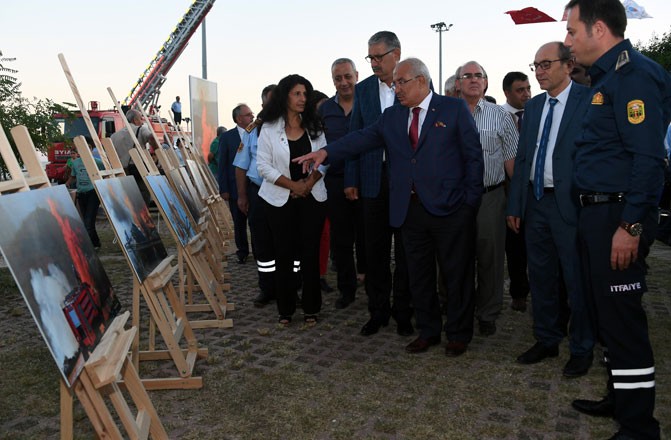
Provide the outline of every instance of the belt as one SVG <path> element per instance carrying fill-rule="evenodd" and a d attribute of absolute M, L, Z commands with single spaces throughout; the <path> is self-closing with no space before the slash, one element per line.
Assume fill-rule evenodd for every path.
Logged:
<path fill-rule="evenodd" d="M 494 190 L 504 185 L 504 181 L 494 185 L 485 187 L 483 193 L 486 193 Z"/>
<path fill-rule="evenodd" d="M 610 203 L 616 203 L 625 201 L 624 193 L 610 193 L 597 192 L 593 193 L 581 193 L 579 197 L 581 206 L 585 207 L 585 206 L 601 204 Z"/>

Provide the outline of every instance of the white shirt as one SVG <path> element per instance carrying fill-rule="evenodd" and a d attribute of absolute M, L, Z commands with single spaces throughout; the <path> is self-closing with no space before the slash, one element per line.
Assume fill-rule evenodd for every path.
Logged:
<path fill-rule="evenodd" d="M 553 153 L 556 142 L 559 129 L 564 111 L 573 81 L 572 80 L 565 89 L 555 97 L 558 101 L 554 106 L 551 126 L 546 151 L 543 177 L 544 183 L 544 187 L 554 187 L 552 166 L 553 160 Z M 530 182 L 534 182 L 536 159 L 546 117 L 550 107 L 549 100 L 551 97 L 546 93 L 546 99 L 541 116 L 537 137 L 536 148 L 533 158 L 530 176 Z"/>
<path fill-rule="evenodd" d="M 381 113 L 383 113 L 386 108 L 390 107 L 394 104 L 395 94 L 395 89 L 392 84 L 392 87 L 387 86 L 387 84 L 383 82 L 378 78 L 379 88 L 379 92 L 381 108 Z"/>
<path fill-rule="evenodd" d="M 257 159 L 257 169 L 260 176 L 264 179 L 258 193 L 260 197 L 273 206 L 281 207 L 289 200 L 290 190 L 275 184 L 279 177 L 283 176 L 291 180 L 290 165 L 290 155 L 289 142 L 286 134 L 284 118 L 280 118 L 276 121 L 263 124 L 258 140 Z M 316 182 L 311 191 L 312 195 L 319 203 L 327 200 L 327 195 L 323 177 Z M 323 133 L 315 140 L 309 138 L 313 153 L 326 145 L 325 135 Z M 317 169 L 325 176 L 327 167 L 321 166 Z"/>
<path fill-rule="evenodd" d="M 410 109 L 408 119 L 408 134 L 412 123 L 413 117 L 413 108 L 420 107 L 418 126 L 418 139 L 419 139 L 424 121 L 427 114 L 429 105 L 433 96 L 433 92 L 429 90 L 429 93 L 421 103 L 417 106 Z"/>
<path fill-rule="evenodd" d="M 503 108 L 511 114 L 513 118 L 516 125 L 518 125 L 518 122 L 519 118 L 516 113 L 521 112 L 519 111 L 524 111 L 524 109 L 518 109 L 512 106 L 506 101 L 507 102 L 500 106 Z"/>

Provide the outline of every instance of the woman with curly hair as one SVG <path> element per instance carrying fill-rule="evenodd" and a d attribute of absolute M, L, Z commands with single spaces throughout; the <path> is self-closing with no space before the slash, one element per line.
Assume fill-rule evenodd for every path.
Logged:
<path fill-rule="evenodd" d="M 263 122 L 258 142 L 257 163 L 258 172 L 264 180 L 259 191 L 259 196 L 263 199 L 267 218 L 273 235 L 276 263 L 277 302 L 279 314 L 279 322 L 284 325 L 289 324 L 296 309 L 297 289 L 295 274 L 300 271 L 302 275 L 302 304 L 305 323 L 316 323 L 321 306 L 321 296 L 319 272 L 319 243 L 325 215 L 326 190 L 323 179 L 325 168 L 314 169 L 307 173 L 303 173 L 302 166 L 291 162 L 295 158 L 326 146 L 323 123 L 311 98 L 314 92 L 311 83 L 300 75 L 293 74 L 281 79 L 270 100 L 258 116 Z"/>

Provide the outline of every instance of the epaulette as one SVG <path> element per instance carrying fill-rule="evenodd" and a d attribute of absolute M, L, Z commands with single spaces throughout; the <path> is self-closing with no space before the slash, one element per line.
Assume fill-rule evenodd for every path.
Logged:
<path fill-rule="evenodd" d="M 630 61 L 629 55 L 627 50 L 623 50 L 618 57 L 617 62 L 615 68 L 616 71 L 620 69 L 623 66 L 629 63 Z"/>
<path fill-rule="evenodd" d="M 256 119 L 255 121 L 248 125 L 245 129 L 248 133 L 250 133 L 262 122 L 260 119 Z"/>

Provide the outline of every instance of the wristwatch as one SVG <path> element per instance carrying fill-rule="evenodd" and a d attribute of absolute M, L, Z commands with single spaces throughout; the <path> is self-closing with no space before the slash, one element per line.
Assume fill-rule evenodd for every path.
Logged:
<path fill-rule="evenodd" d="M 621 227 L 625 230 L 632 236 L 639 236 L 641 235 L 643 231 L 643 227 L 641 223 L 630 223 L 623 221 L 620 222 L 620 227 Z"/>

